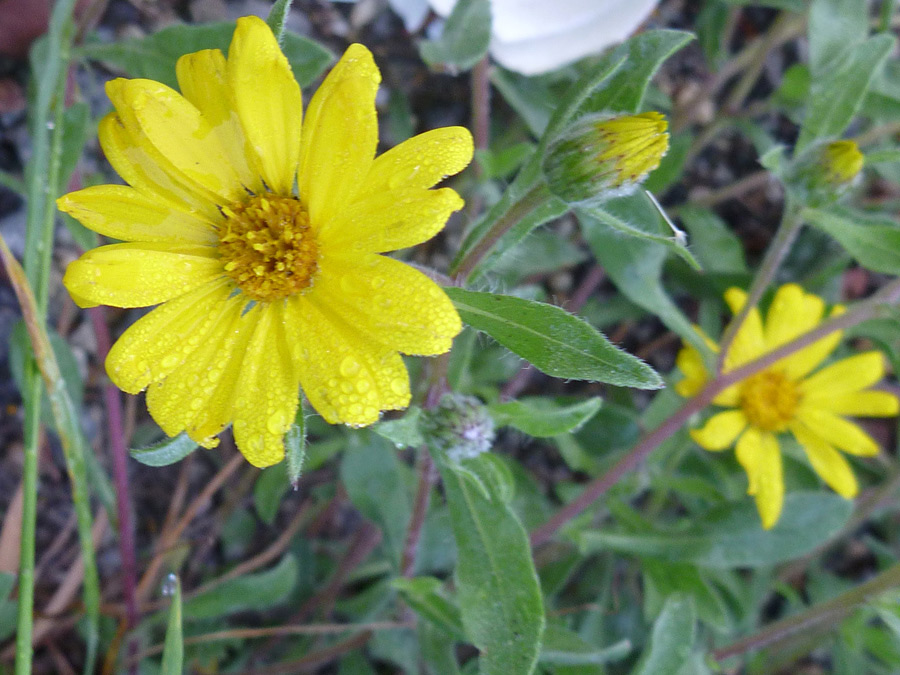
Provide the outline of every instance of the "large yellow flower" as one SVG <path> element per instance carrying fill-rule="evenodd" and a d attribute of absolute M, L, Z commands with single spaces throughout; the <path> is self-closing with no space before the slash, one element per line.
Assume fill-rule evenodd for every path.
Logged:
<path fill-rule="evenodd" d="M 112 348 L 105 366 L 110 377 L 121 389 L 134 394 L 146 388 L 149 411 L 168 435 L 185 431 L 198 443 L 212 448 L 218 434 L 231 422 L 237 446 L 253 465 L 268 466 L 284 458 L 283 437 L 295 418 L 300 386 L 313 407 L 330 423 L 373 424 L 382 410 L 404 408 L 410 400 L 408 375 L 399 353 L 429 355 L 446 352 L 462 325 L 444 291 L 422 273 L 382 254 L 430 239 L 464 203 L 452 189 L 429 190 L 444 177 L 461 171 L 473 157 L 470 132 L 457 126 L 424 133 L 375 158 L 378 132 L 374 99 L 381 76 L 368 49 L 352 44 L 313 96 L 301 126 L 301 91 L 269 27 L 256 17 L 238 19 L 227 60 L 218 49 L 184 55 L 176 65 L 181 94 L 155 81 L 117 79 L 106 86 L 115 110 L 102 120 L 98 136 L 108 160 L 129 186 L 103 185 L 68 194 L 59 200 L 58 207 L 102 235 L 125 241 L 90 251 L 69 266 L 63 282 L 80 306 L 141 307 L 164 303 L 130 327 Z"/>
<path fill-rule="evenodd" d="M 857 425 L 843 416 L 892 416 L 898 414 L 898 398 L 891 393 L 867 390 L 885 375 L 884 359 L 878 351 L 865 352 L 836 362 L 815 371 L 838 345 L 842 333 L 836 332 L 724 390 L 712 402 L 731 409 L 713 415 L 702 428 L 689 431 L 692 437 L 703 449 L 721 451 L 736 443 L 736 457 L 748 475 L 748 494 L 754 495 L 763 526 L 770 529 L 778 520 L 782 507 L 784 488 L 778 433 L 790 432 L 804 450 L 813 469 L 836 492 L 849 499 L 859 490 L 851 468 L 839 451 L 860 456 L 876 455 L 879 450 L 877 443 Z M 742 325 L 724 361 L 724 371 L 733 370 L 813 329 L 824 317 L 823 299 L 805 292 L 793 283 L 778 288 L 763 324 L 759 311 L 753 308 Z M 709 378 L 700 355 L 694 348 L 687 346 L 678 354 L 677 365 L 686 377 L 676 384 L 677 393 L 691 397 L 701 390 Z M 731 287 L 724 296 L 734 314 L 740 311 L 746 301 L 746 293 Z"/>

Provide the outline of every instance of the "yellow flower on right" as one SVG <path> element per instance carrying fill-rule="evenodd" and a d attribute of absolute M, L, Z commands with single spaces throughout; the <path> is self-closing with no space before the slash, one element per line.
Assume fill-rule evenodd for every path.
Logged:
<path fill-rule="evenodd" d="M 898 414 L 900 402 L 893 393 L 867 389 L 882 379 L 885 373 L 884 357 L 877 351 L 864 352 L 819 368 L 837 346 L 843 334 L 835 332 L 722 391 L 712 403 L 729 409 L 714 414 L 701 428 L 689 431 L 694 441 L 708 451 L 722 451 L 735 444 L 736 457 L 748 475 L 748 494 L 754 496 L 764 529 L 773 527 L 781 514 L 784 494 L 783 470 L 778 435 L 789 431 L 804 450 L 813 469 L 832 489 L 845 498 L 855 497 L 859 487 L 843 452 L 860 456 L 876 456 L 880 447 L 868 434 L 845 416 L 890 417 Z M 723 369 L 726 373 L 771 351 L 816 327 L 823 319 L 826 305 L 820 297 L 805 292 L 795 283 L 779 287 L 764 320 L 757 308 L 753 308 L 740 328 L 724 361 Z M 698 393 L 710 378 L 701 356 L 695 348 L 685 345 L 675 361 L 685 377 L 674 386 L 679 395 L 689 397 Z M 746 300 L 746 292 L 733 287 L 724 294 L 731 311 L 738 314 Z M 834 307 L 832 316 L 844 310 Z"/>

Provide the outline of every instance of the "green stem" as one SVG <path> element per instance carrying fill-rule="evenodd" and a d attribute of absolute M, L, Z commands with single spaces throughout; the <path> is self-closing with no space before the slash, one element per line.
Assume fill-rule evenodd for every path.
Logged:
<path fill-rule="evenodd" d="M 844 618 L 857 608 L 887 591 L 900 585 L 900 563 L 896 563 L 873 579 L 809 610 L 774 623 L 757 633 L 713 652 L 713 657 L 719 661 L 785 640 L 805 631 L 813 629 L 824 624 L 832 625 Z"/>
<path fill-rule="evenodd" d="M 793 244 L 803 224 L 799 209 L 788 200 L 785 205 L 785 213 L 773 240 L 770 244 L 748 291 L 744 305 L 729 323 L 724 332 L 719 345 L 719 354 L 716 372 L 721 372 L 729 349 L 742 325 L 751 311 L 758 303 L 777 272 L 778 268 Z"/>
<path fill-rule="evenodd" d="M 493 248 L 501 238 L 523 219 L 548 200 L 551 196 L 544 182 L 540 179 L 521 199 L 504 213 L 490 228 L 478 242 L 454 268 L 453 275 L 457 285 L 464 285 L 476 267 Z"/>
<path fill-rule="evenodd" d="M 53 201 L 58 180 L 60 163 L 61 126 L 69 53 L 74 32 L 72 17 L 75 0 L 59 0 L 53 8 L 45 43 L 46 51 L 40 69 L 36 69 L 35 98 L 32 107 L 31 130 L 33 153 L 26 172 L 27 210 L 25 268 L 29 286 L 34 289 L 38 316 L 43 324 L 47 308 L 54 219 Z M 23 510 L 19 578 L 15 675 L 29 675 L 32 671 L 32 643 L 36 515 L 38 481 L 37 470 L 42 384 L 35 362 L 30 358 L 26 364 L 24 389 L 26 393 L 25 444 L 23 455 Z M 92 668 L 93 651 L 89 643 L 86 667 Z"/>

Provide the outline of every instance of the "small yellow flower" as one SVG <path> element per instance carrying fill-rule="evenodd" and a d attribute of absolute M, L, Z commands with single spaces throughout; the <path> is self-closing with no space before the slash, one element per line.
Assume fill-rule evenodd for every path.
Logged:
<path fill-rule="evenodd" d="M 231 423 L 238 448 L 253 465 L 268 466 L 284 458 L 283 436 L 295 419 L 300 386 L 313 407 L 329 422 L 360 426 L 374 423 L 382 410 L 405 408 L 410 400 L 408 375 L 399 353 L 429 355 L 447 352 L 462 323 L 444 291 L 422 273 L 382 254 L 430 239 L 464 203 L 453 189 L 428 189 L 468 165 L 473 153 L 470 132 L 457 126 L 420 134 L 375 159 L 378 130 L 374 99 L 381 76 L 368 49 L 352 44 L 312 98 L 301 126 L 301 91 L 269 27 L 256 17 L 239 18 L 227 58 L 217 49 L 183 55 L 176 67 L 181 93 L 150 80 L 114 80 L 106 88 L 116 110 L 103 118 L 98 135 L 108 160 L 129 186 L 103 185 L 64 195 L 57 206 L 100 234 L 124 241 L 90 251 L 69 266 L 63 282 L 80 306 L 142 307 L 163 303 L 128 329 L 111 350 L 105 366 L 112 381 L 130 394 L 146 389 L 149 412 L 170 436 L 183 431 L 206 448 L 217 445 L 216 435 Z"/>
<path fill-rule="evenodd" d="M 782 508 L 784 489 L 778 435 L 789 431 L 804 449 L 812 467 L 834 491 L 846 498 L 853 498 L 859 489 L 851 468 L 840 452 L 869 457 L 879 452 L 878 444 L 858 426 L 843 416 L 896 416 L 900 403 L 894 394 L 867 389 L 885 376 L 883 355 L 875 351 L 861 353 L 816 370 L 838 345 L 842 334 L 837 331 L 719 393 L 712 403 L 730 409 L 713 415 L 702 428 L 689 431 L 694 441 L 709 451 L 725 450 L 736 442 L 736 457 L 748 475 L 748 494 L 754 495 L 763 526 L 768 529 L 777 522 Z M 763 324 L 759 310 L 752 308 L 735 339 L 724 362 L 724 372 L 730 371 L 779 347 L 820 324 L 824 313 L 824 301 L 792 283 L 778 288 Z M 695 349 L 686 345 L 677 356 L 677 365 L 685 376 L 675 387 L 678 394 L 687 397 L 697 394 L 709 379 L 701 357 Z M 733 287 L 724 296 L 733 313 L 738 313 L 746 301 L 746 293 Z M 831 314 L 843 311 L 836 307 Z"/>
<path fill-rule="evenodd" d="M 579 120 L 549 147 L 544 165 L 544 171 L 551 191 L 566 202 L 575 203 L 604 199 L 627 192 L 641 182 L 652 171 L 657 168 L 669 145 L 668 124 L 663 114 L 653 111 L 632 115 L 622 115 L 611 117 L 607 115 L 589 116 Z"/>

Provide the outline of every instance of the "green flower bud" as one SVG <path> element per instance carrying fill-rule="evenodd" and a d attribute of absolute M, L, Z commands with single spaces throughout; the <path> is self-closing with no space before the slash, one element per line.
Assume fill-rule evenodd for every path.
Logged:
<path fill-rule="evenodd" d="M 786 178 L 787 185 L 808 205 L 818 205 L 830 203 L 841 197 L 857 183 L 864 164 L 864 157 L 853 140 L 840 140 L 815 145 L 799 155 L 794 161 L 794 165 Z"/>
<path fill-rule="evenodd" d="M 458 462 L 464 459 L 472 458 L 491 449 L 495 436 L 493 420 L 484 405 L 475 397 L 450 393 L 444 395 L 437 407 L 428 412 L 422 423 L 422 431 L 427 441 L 432 448 L 445 454 L 451 461 Z"/>
<path fill-rule="evenodd" d="M 583 117 L 576 122 L 559 137 L 550 143 L 542 168 L 552 193 L 569 203 L 581 203 L 602 200 L 630 192 L 652 171 L 657 168 L 669 145 L 668 125 L 665 117 L 656 111 L 631 115 L 612 116 L 600 114 Z"/>

